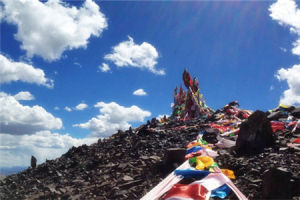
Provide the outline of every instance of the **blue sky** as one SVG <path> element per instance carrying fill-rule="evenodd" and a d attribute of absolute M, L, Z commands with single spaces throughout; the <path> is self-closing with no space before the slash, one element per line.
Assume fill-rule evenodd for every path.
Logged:
<path fill-rule="evenodd" d="M 300 24 L 299 3 L 292 0 L 264 1 L 233 1 L 229 2 L 217 1 L 193 1 L 185 2 L 157 1 L 153 2 L 121 1 L 63 1 L 55 0 L 47 1 L 27 0 L 23 2 L 16 0 L 0 0 L 1 37 L 0 68 L 1 99 L 0 118 L 0 166 L 29 165 L 30 155 L 35 155 L 39 162 L 59 156 L 73 145 L 89 144 L 96 141 L 98 137 L 106 137 L 120 129 L 126 129 L 130 126 L 135 127 L 154 117 L 171 113 L 172 94 L 174 87 L 183 84 L 181 79 L 184 68 L 199 79 L 200 90 L 209 106 L 216 109 L 233 100 L 238 100 L 242 108 L 268 110 L 278 106 L 279 102 L 296 105 L 300 103 Z"/>

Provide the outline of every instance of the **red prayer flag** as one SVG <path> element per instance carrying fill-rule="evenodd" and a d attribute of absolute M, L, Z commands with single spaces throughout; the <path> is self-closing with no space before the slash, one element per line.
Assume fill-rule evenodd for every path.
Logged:
<path fill-rule="evenodd" d="M 296 138 L 296 139 L 292 141 L 292 143 L 296 143 L 300 144 L 300 137 L 298 138 Z"/>
<path fill-rule="evenodd" d="M 209 191 L 203 186 L 199 184 L 192 184 L 188 185 L 180 184 L 175 184 L 167 193 L 164 198 L 166 200 L 185 200 L 189 199 L 200 200 L 205 200 L 206 198 L 206 196 Z"/>
<path fill-rule="evenodd" d="M 184 85 L 188 88 L 192 88 L 193 84 L 193 81 L 189 73 L 189 71 L 188 73 L 185 69 L 183 75 L 183 77 Z"/>

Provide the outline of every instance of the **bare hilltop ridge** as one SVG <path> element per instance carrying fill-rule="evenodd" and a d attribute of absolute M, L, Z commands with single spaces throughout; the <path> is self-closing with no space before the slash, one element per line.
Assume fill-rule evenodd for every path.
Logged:
<path fill-rule="evenodd" d="M 300 199 L 300 107 L 281 105 L 271 111 L 265 112 L 259 110 L 254 112 L 247 110 L 240 109 L 237 101 L 231 102 L 215 112 L 206 105 L 198 88 L 196 78 L 192 79 L 185 74 L 183 78 L 187 91 L 181 88 L 177 94 L 177 87 L 174 91 L 174 104 L 172 116 L 163 118 L 159 120 L 154 118 L 138 128 L 118 132 L 108 138 L 98 140 L 98 142 L 88 146 L 73 147 L 66 153 L 54 160 L 49 160 L 37 166 L 33 165 L 25 171 L 11 175 L 0 181 L 0 199 L 6 200 L 17 199 L 140 199 L 183 163 L 188 161 L 190 169 L 214 173 L 215 167 L 222 170 L 233 171 L 231 175 L 225 173 L 244 196 L 249 199 Z M 238 199 L 235 193 L 227 189 L 223 191 L 219 188 L 219 193 L 214 190 L 210 191 L 205 198 L 217 199 L 221 198 L 232 199 Z M 185 175 L 178 185 L 187 185 L 200 178 Z M 199 162 L 206 152 L 213 152 L 210 164 Z M 166 198 L 174 194 L 173 188 L 158 198 Z"/>

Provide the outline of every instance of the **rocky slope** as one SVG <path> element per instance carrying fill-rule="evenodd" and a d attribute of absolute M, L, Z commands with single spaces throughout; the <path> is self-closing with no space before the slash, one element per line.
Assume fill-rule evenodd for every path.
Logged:
<path fill-rule="evenodd" d="M 154 121 L 134 130 L 120 131 L 109 138 L 101 140 L 90 146 L 84 145 L 77 148 L 73 147 L 66 153 L 59 158 L 47 161 L 34 169 L 30 168 L 20 173 L 9 176 L 0 182 L 0 199 L 101 199 L 139 199 L 157 184 L 183 161 L 184 154 L 186 145 L 197 137 L 199 133 L 208 124 L 203 120 L 193 120 L 185 122 L 170 122 L 166 124 L 161 124 Z M 261 153 L 250 156 L 237 156 L 233 150 L 217 149 L 219 155 L 216 160 L 220 167 L 234 170 L 236 176 L 235 185 L 250 199 L 275 198 L 287 198 L 300 199 L 300 151 L 299 147 L 291 147 L 287 146 L 291 139 L 299 136 L 285 130 L 277 133 L 275 144 Z M 227 198 L 235 199 L 234 193 Z"/>

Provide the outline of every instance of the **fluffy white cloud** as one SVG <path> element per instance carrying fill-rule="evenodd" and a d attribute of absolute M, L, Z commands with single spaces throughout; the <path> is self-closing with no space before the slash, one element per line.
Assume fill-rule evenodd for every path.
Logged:
<path fill-rule="evenodd" d="M 26 101 L 33 100 L 34 98 L 34 97 L 30 92 L 26 91 L 22 91 L 20 92 L 15 95 L 14 96 L 15 99 L 19 101 L 22 100 L 28 100 Z"/>
<path fill-rule="evenodd" d="M 62 126 L 62 122 L 60 118 L 55 118 L 52 114 L 47 112 L 43 107 L 36 105 L 32 107 L 23 105 L 13 96 L 7 94 L 1 91 L 0 96 L 0 133 L 4 133 L 16 135 L 29 134 L 33 134 L 38 131 L 57 129 L 60 129 Z"/>
<path fill-rule="evenodd" d="M 84 103 L 82 103 L 78 104 L 75 108 L 77 110 L 83 110 L 87 108 L 88 106 L 88 105 Z"/>
<path fill-rule="evenodd" d="M 281 103 L 289 105 L 295 104 L 299 104 L 300 102 L 300 65 L 294 65 L 293 67 L 286 69 L 282 68 L 279 70 L 278 70 L 276 75 L 275 75 L 278 80 L 282 81 L 286 80 L 288 84 L 289 88 L 288 89 L 284 91 L 283 95 L 280 100 Z"/>
<path fill-rule="evenodd" d="M 72 126 L 88 129 L 92 131 L 91 136 L 104 137 L 110 136 L 118 130 L 126 130 L 131 126 L 128 122 L 140 122 L 144 121 L 144 118 L 151 116 L 151 113 L 140 108 L 136 106 L 124 107 L 114 102 L 109 103 L 99 102 L 94 106 L 100 108 L 99 110 L 101 114 L 96 117 L 94 117 L 85 123 L 76 124 Z"/>
<path fill-rule="evenodd" d="M 142 89 L 138 89 L 132 93 L 134 94 L 132 95 L 143 96 L 144 96 L 148 94 Z"/>
<path fill-rule="evenodd" d="M 277 21 L 280 25 L 289 27 L 291 32 L 298 35 L 299 37 L 294 43 L 294 48 L 292 49 L 292 53 L 300 56 L 300 9 L 298 9 L 296 2 L 293 0 L 278 0 L 278 1 L 271 5 L 269 9 L 271 18 Z"/>
<path fill-rule="evenodd" d="M 277 21 L 280 25 L 285 26 L 290 28 L 290 32 L 298 35 L 298 39 L 293 43 L 294 47 L 291 52 L 294 54 L 300 56 L 300 10 L 294 0 L 279 0 L 271 5 L 269 9 L 271 18 Z M 278 80 L 282 81 L 286 80 L 288 84 L 289 88 L 286 90 L 284 92 L 280 99 L 281 103 L 290 105 L 295 104 L 300 104 L 300 65 L 295 65 L 290 68 L 282 68 L 278 70 L 275 76 Z"/>
<path fill-rule="evenodd" d="M 60 109 L 57 105 L 56 107 L 55 105 L 54 110 L 60 110 Z"/>
<path fill-rule="evenodd" d="M 59 59 L 64 51 L 87 46 L 88 40 L 92 35 L 98 37 L 107 26 L 107 21 L 104 15 L 100 12 L 99 7 L 96 3 L 91 0 L 86 0 L 80 8 L 72 7 L 68 5 L 60 0 L 49 0 L 44 3 L 38 0 L 1 0 L 4 4 L 4 20 L 9 23 L 17 25 L 17 32 L 14 38 L 22 43 L 21 48 L 27 52 L 27 56 L 31 57 L 34 55 L 38 55 L 47 60 L 54 60 Z"/>
<path fill-rule="evenodd" d="M 3 18 L 3 9 L 0 5 L 0 24 Z"/>
<path fill-rule="evenodd" d="M 73 111 L 72 110 L 70 107 L 66 106 L 65 106 L 64 110 L 68 111 L 69 112 Z"/>
<path fill-rule="evenodd" d="M 161 69 L 159 70 L 155 68 L 156 63 L 157 65 L 158 53 L 154 46 L 146 42 L 143 42 L 143 43 L 139 45 L 134 43 L 133 38 L 129 37 L 129 40 L 127 41 L 122 42 L 112 48 L 112 53 L 104 56 L 105 59 L 114 62 L 114 64 L 120 67 L 128 66 L 140 68 L 149 70 L 154 73 L 160 75 L 164 75 L 165 71 Z"/>
<path fill-rule="evenodd" d="M 35 68 L 31 65 L 21 62 L 15 62 L 11 60 L 0 54 L 0 84 L 3 83 L 9 83 L 13 81 L 21 81 L 29 83 L 34 83 L 39 85 L 43 85 L 49 87 L 53 87 L 53 80 L 51 80 L 45 77 L 45 75 L 44 71 L 38 68 Z"/>
<path fill-rule="evenodd" d="M 102 65 L 98 67 L 102 72 L 106 72 L 110 71 L 110 68 L 108 64 L 104 63 L 102 63 Z"/>
<path fill-rule="evenodd" d="M 0 167 L 23 166 L 29 166 L 30 164 L 31 155 L 34 155 L 37 159 L 38 163 L 42 163 L 47 159 L 53 159 L 60 156 L 73 146 L 78 146 L 84 144 L 88 144 L 88 145 L 97 141 L 97 138 L 86 138 L 80 139 L 74 138 L 67 134 L 62 135 L 57 133 L 52 133 L 49 131 L 41 131 L 31 135 L 20 135 L 0 134 Z"/>

